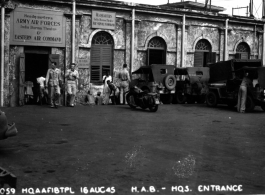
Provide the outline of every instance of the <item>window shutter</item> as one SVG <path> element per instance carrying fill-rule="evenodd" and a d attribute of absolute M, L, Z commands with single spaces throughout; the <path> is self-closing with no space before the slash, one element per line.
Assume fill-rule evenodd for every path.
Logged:
<path fill-rule="evenodd" d="M 111 73 L 112 58 L 112 45 L 93 45 L 91 51 L 91 81 L 94 82 L 102 81 L 103 74 L 104 76 L 108 70 L 111 76 L 112 72 Z"/>
<path fill-rule="evenodd" d="M 241 59 L 241 53 L 236 53 L 235 55 L 235 59 Z"/>
<path fill-rule="evenodd" d="M 249 59 L 249 55 L 246 51 L 245 53 L 241 53 L 241 59 Z"/>
<path fill-rule="evenodd" d="M 204 56 L 204 52 L 195 52 L 194 55 L 194 67 L 202 67 L 203 66 Z"/>
<path fill-rule="evenodd" d="M 102 67 L 102 71 L 101 80 L 103 76 L 104 75 L 105 75 L 107 71 L 111 75 L 112 75 L 111 71 L 112 57 L 112 46 L 107 45 L 103 45 L 105 46 L 101 48 L 101 54 L 102 56 L 101 61 Z"/>
<path fill-rule="evenodd" d="M 91 51 L 91 81 L 100 81 L 101 79 L 100 68 L 101 70 L 100 57 L 100 47 L 98 46 L 92 46 Z"/>

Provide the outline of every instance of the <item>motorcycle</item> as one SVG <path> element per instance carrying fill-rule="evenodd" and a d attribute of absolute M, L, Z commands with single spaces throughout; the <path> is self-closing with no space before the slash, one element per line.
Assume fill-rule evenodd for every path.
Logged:
<path fill-rule="evenodd" d="M 158 109 L 158 105 L 160 104 L 157 93 L 150 93 L 142 90 L 136 86 L 132 87 L 134 88 L 129 88 L 131 89 L 127 92 L 126 93 L 126 100 L 128 104 L 131 108 L 135 108 L 138 106 L 142 108 L 143 109 L 150 108 L 148 109 L 152 112 L 156 112 Z"/>

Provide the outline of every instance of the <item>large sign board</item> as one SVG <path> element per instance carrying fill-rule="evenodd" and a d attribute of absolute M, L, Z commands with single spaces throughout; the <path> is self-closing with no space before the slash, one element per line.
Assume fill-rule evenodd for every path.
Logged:
<path fill-rule="evenodd" d="M 23 45 L 40 46 L 61 47 L 65 47 L 65 18 L 62 12 L 56 11 L 50 11 L 38 9 L 22 8 L 16 8 L 11 15 L 11 22 L 10 45 Z"/>
<path fill-rule="evenodd" d="M 99 11 L 92 10 L 92 28 L 97 28 L 104 29 L 115 30 L 116 22 L 116 14 L 115 12 L 111 12 Z"/>

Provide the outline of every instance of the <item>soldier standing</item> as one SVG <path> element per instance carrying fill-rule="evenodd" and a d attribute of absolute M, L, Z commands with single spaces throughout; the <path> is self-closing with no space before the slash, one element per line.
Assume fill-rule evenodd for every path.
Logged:
<path fill-rule="evenodd" d="M 75 68 L 76 64 L 71 62 L 70 69 L 68 69 L 65 76 L 67 80 L 67 100 L 68 106 L 73 107 L 74 107 L 74 102 L 77 90 L 77 84 L 79 76 L 77 69 L 76 71 Z"/>
<path fill-rule="evenodd" d="M 46 87 L 48 87 L 48 90 L 50 102 L 50 107 L 53 108 L 58 106 L 58 102 L 60 93 L 60 89 L 59 84 L 60 83 L 62 82 L 61 73 L 60 69 L 56 68 L 56 62 L 52 62 L 51 65 L 51 67 L 52 68 L 48 69 L 46 77 Z"/>
<path fill-rule="evenodd" d="M 126 99 L 124 95 L 124 93 L 128 91 L 129 89 L 130 76 L 128 71 L 127 68 L 127 64 L 125 64 L 124 63 L 123 68 L 119 74 L 118 77 L 121 81 L 120 86 L 120 104 L 123 104 L 125 101 L 125 104 L 127 104 Z"/>

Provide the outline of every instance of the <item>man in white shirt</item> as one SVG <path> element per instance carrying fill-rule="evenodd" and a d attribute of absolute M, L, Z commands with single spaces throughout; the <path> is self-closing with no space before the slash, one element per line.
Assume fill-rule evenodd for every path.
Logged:
<path fill-rule="evenodd" d="M 41 104 L 42 106 L 42 98 L 44 97 L 45 91 L 45 81 L 46 79 L 42 76 L 37 78 L 37 83 L 39 83 L 39 97 L 38 97 Z"/>
<path fill-rule="evenodd" d="M 46 87 L 48 87 L 49 95 L 50 100 L 51 108 L 57 107 L 59 98 L 60 92 L 59 82 L 62 82 L 61 73 L 60 69 L 56 68 L 56 62 L 52 62 L 51 64 L 51 68 L 49 69 L 48 69 L 46 77 Z"/>
<path fill-rule="evenodd" d="M 124 63 L 123 68 L 119 73 L 118 77 L 121 81 L 120 86 L 120 104 L 123 104 L 125 101 L 125 104 L 127 104 L 126 99 L 124 96 L 124 93 L 128 91 L 129 89 L 130 76 L 128 71 L 127 68 L 127 64 L 125 64 Z"/>
<path fill-rule="evenodd" d="M 77 70 L 75 70 L 76 64 L 71 62 L 70 69 L 68 69 L 65 76 L 67 81 L 67 90 L 68 98 L 69 105 L 70 107 L 74 107 L 74 102 L 77 90 L 77 84 L 79 76 L 79 74 Z"/>

